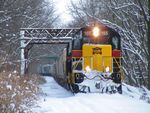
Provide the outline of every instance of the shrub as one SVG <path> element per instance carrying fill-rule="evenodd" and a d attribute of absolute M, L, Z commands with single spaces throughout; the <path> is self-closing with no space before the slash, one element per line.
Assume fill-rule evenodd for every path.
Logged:
<path fill-rule="evenodd" d="M 39 92 L 38 83 L 39 85 L 39 78 L 38 76 L 30 75 L 32 76 L 27 75 L 23 76 L 19 76 L 16 72 L 4 72 L 0 73 L 0 112 L 5 113 L 18 113 L 31 112 L 28 108 L 35 104 L 35 101 L 37 97 L 37 93 Z"/>

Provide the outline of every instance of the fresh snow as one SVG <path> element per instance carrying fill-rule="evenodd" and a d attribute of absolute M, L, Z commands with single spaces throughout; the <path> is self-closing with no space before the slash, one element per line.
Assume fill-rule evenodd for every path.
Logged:
<path fill-rule="evenodd" d="M 149 104 L 144 101 L 139 99 L 141 93 L 134 87 L 129 86 L 125 84 L 123 84 L 123 95 L 117 94 L 109 94 L 91 93 L 83 94 L 85 93 L 79 93 L 74 95 L 70 92 L 58 85 L 52 77 L 45 77 L 47 83 L 41 85 L 41 87 L 43 91 L 43 95 L 41 95 L 39 96 L 38 105 L 32 109 L 33 113 L 150 113 L 150 104 Z"/>

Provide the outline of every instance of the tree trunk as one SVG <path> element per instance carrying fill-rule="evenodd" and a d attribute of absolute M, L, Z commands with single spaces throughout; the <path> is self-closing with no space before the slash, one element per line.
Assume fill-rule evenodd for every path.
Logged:
<path fill-rule="evenodd" d="M 149 51 L 148 60 L 148 89 L 150 89 L 150 0 L 148 0 L 148 17 L 149 15 L 148 19 L 149 18 L 147 23 L 148 25 L 147 37 L 148 39 L 148 53 Z"/>

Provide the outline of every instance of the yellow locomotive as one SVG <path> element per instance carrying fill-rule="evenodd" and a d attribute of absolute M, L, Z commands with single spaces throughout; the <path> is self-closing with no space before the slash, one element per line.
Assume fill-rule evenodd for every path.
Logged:
<path fill-rule="evenodd" d="M 122 75 L 121 60 L 121 42 L 120 35 L 113 29 L 104 25 L 105 24 L 97 23 L 99 24 L 90 25 L 82 28 L 74 35 L 71 49 L 68 49 L 71 47 L 67 47 L 64 51 L 61 59 L 64 59 L 57 62 L 60 64 L 56 64 L 56 67 L 61 67 L 61 69 L 56 69 L 58 70 L 55 75 L 58 75 L 54 78 L 60 78 L 56 80 L 60 82 L 60 84 L 65 84 L 65 86 L 73 92 L 75 93 L 82 92 L 111 92 L 109 93 L 117 92 L 122 93 L 121 82 Z M 62 69 L 61 73 L 57 72 Z"/>

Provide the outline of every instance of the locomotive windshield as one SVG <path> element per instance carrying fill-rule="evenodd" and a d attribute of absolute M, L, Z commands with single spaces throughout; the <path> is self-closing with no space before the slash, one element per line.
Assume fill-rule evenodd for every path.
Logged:
<path fill-rule="evenodd" d="M 103 26 L 95 26 L 93 27 L 89 27 L 83 28 L 83 43 L 87 43 L 98 44 L 108 44 L 109 42 L 109 33 L 107 28 Z"/>
<path fill-rule="evenodd" d="M 91 26 L 89 27 L 87 26 L 83 28 L 82 27 L 80 32 L 79 30 L 74 36 L 73 40 L 72 44 L 73 42 L 72 46 L 73 50 L 80 50 L 82 49 L 82 45 L 86 43 L 93 44 L 111 44 L 113 49 L 119 49 L 121 48 L 120 45 L 121 47 L 120 42 L 120 35 L 114 30 L 108 27 L 101 24 L 101 25 L 92 26 L 91 28 Z"/>
<path fill-rule="evenodd" d="M 80 33 L 82 33 L 80 31 L 76 33 L 73 38 L 72 47 L 73 50 L 81 50 L 82 48 L 83 40 Z"/>
<path fill-rule="evenodd" d="M 110 44 L 112 45 L 113 49 L 120 49 L 120 35 L 114 30 L 108 27 L 103 25 L 104 26 L 100 25 L 102 26 L 87 27 L 82 29 L 83 35 L 83 43 L 98 44 Z"/>

